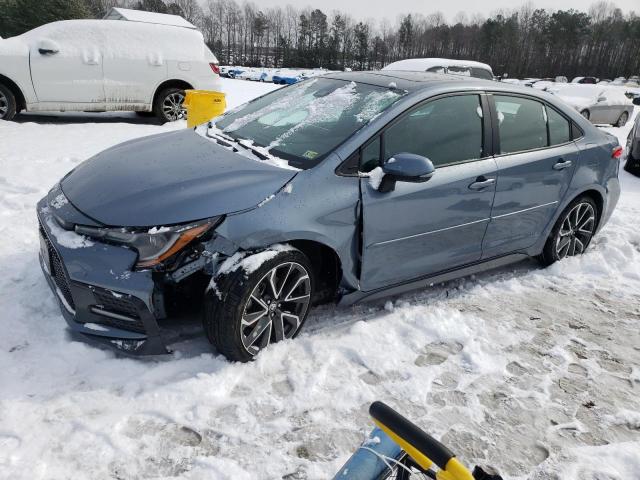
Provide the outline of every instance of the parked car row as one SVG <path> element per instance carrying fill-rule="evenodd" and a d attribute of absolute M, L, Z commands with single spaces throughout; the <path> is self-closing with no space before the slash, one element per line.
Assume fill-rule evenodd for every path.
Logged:
<path fill-rule="evenodd" d="M 231 66 L 223 66 L 219 68 L 221 76 L 235 79 L 266 82 L 272 82 L 276 84 L 287 85 L 296 83 L 305 79 L 325 74 L 331 71 L 321 68 L 312 69 L 274 68 L 243 67 Z"/>

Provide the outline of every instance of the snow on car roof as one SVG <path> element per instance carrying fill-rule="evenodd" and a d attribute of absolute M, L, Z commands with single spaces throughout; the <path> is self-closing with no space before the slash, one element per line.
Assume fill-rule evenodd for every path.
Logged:
<path fill-rule="evenodd" d="M 424 71 L 433 67 L 444 67 L 457 66 L 479 68 L 492 72 L 491 67 L 487 64 L 471 60 L 459 60 L 440 58 L 415 58 L 411 59 L 407 59 L 394 62 L 384 67 L 382 70 Z"/>
<path fill-rule="evenodd" d="M 106 20 L 120 20 L 174 26 L 193 29 L 197 29 L 197 27 L 180 16 L 176 15 L 166 14 L 130 9 L 116 7 L 112 7 L 110 11 L 102 18 Z"/>

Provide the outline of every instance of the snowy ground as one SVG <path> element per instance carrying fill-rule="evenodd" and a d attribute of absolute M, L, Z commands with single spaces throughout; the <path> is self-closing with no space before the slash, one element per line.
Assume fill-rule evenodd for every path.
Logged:
<path fill-rule="evenodd" d="M 254 364 L 232 364 L 212 352 L 204 338 L 195 337 L 179 344 L 177 353 L 163 361 L 124 359 L 68 338 L 60 311 L 40 272 L 37 259 L 38 241 L 34 206 L 58 178 L 80 162 L 108 146 L 135 137 L 185 127 L 180 123 L 162 126 L 147 124 L 132 115 L 23 115 L 17 123 L 0 122 L 0 460 L 0 479 L 127 479 L 148 478 L 239 479 L 323 479 L 335 472 L 372 426 L 365 412 L 370 402 L 381 398 L 451 446 L 465 462 L 494 464 L 507 478 L 621 479 L 640 479 L 640 204 L 640 179 L 622 172 L 623 195 L 615 215 L 585 255 L 543 270 L 531 262 L 402 297 L 382 305 L 340 310 L 326 307 L 312 314 L 301 337 L 266 349 Z M 231 106 L 275 87 L 271 85 L 226 80 Z M 629 127 L 611 130 L 624 140 Z"/>

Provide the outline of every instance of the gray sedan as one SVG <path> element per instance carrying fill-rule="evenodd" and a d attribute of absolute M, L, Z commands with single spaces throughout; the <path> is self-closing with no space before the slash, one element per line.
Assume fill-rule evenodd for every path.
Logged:
<path fill-rule="evenodd" d="M 129 141 L 100 153 L 65 176 L 37 206 L 42 241 L 39 261 L 73 335 L 135 355 L 168 353 L 165 319 L 179 315 L 186 305 L 202 305 L 204 331 L 217 350 L 232 360 L 247 361 L 273 342 L 295 337 L 313 305 L 330 302 L 347 305 L 396 294 L 536 256 L 546 265 L 570 256 L 582 254 L 613 212 L 619 196 L 618 159 L 622 151 L 615 138 L 593 127 L 586 119 L 553 96 L 535 90 L 488 81 L 428 73 L 387 71 L 330 74 L 275 91 L 224 115 L 207 126 Z"/>
<path fill-rule="evenodd" d="M 607 124 L 619 127 L 624 126 L 631 117 L 633 110 L 632 102 L 625 96 L 625 90 L 620 87 L 605 87 L 598 85 L 566 84 L 548 88 L 547 91 L 553 93 L 574 108 L 589 121 L 594 124 Z"/>

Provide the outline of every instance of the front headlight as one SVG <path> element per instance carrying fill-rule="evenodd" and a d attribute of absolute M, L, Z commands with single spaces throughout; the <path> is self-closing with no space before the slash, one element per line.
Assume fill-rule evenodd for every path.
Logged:
<path fill-rule="evenodd" d="M 147 231 L 129 231 L 124 228 L 97 228 L 77 225 L 75 229 L 76 233 L 103 240 L 128 246 L 138 251 L 138 259 L 135 268 L 147 268 L 157 266 L 180 251 L 186 246 L 220 223 L 223 217 L 216 217 L 207 220 L 185 225 L 167 227 L 153 228 Z"/>

